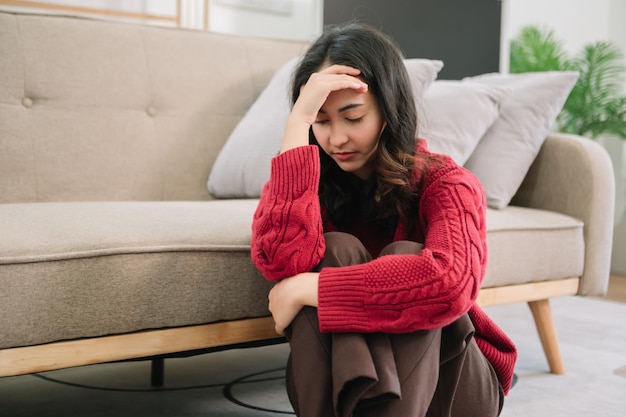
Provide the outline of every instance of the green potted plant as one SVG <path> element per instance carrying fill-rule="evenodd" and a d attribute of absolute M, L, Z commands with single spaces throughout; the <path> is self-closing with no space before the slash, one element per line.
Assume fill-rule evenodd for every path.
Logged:
<path fill-rule="evenodd" d="M 543 71 L 578 71 L 579 77 L 555 123 L 555 129 L 562 132 L 576 134 L 598 140 L 607 150 L 613 163 L 616 186 L 616 199 L 614 224 L 626 227 L 626 223 L 622 221 L 626 208 L 626 139 L 626 100 L 624 84 L 626 76 L 626 67 L 621 50 L 611 42 L 599 41 L 585 45 L 576 55 L 569 56 L 562 43 L 555 35 L 553 31 L 535 26 L 525 26 L 510 43 L 510 73 L 517 73 Z M 626 231 L 623 240 L 626 247 Z"/>
<path fill-rule="evenodd" d="M 626 97 L 624 93 L 624 83 L 626 75 L 626 69 L 620 49 L 611 42 L 599 41 L 585 45 L 579 53 L 571 57 L 566 52 L 561 41 L 556 37 L 553 31 L 535 26 L 525 26 L 511 42 L 510 49 L 510 72 L 515 73 L 539 71 L 578 71 L 579 78 L 568 98 L 557 120 L 557 129 L 562 132 L 573 133 L 595 139 L 604 134 L 611 134 L 626 140 Z"/>

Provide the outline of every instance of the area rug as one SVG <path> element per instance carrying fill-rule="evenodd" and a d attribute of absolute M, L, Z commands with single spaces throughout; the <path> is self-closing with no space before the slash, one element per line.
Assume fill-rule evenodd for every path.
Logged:
<path fill-rule="evenodd" d="M 564 297 L 551 300 L 552 311 L 565 368 L 565 375 L 554 375 L 549 373 L 547 363 L 527 305 L 521 304 L 488 308 L 487 311 L 514 340 L 518 346 L 519 358 L 516 370 L 520 380 L 507 398 L 502 417 L 548 416 L 553 417 L 583 417 L 587 416 L 626 417 L 626 304 L 586 297 Z"/>
<path fill-rule="evenodd" d="M 184 358 L 167 359 L 165 363 L 165 385 L 159 389 L 150 386 L 150 362 L 127 362 L 89 366 L 16 377 L 0 378 L 0 417 L 62 416 L 107 417 L 175 417 L 261 417 L 293 415 L 285 393 L 284 368 L 288 352 L 286 343 L 267 347 L 232 350 Z M 506 400 L 502 417 L 586 417 L 591 416 L 626 417 L 626 305 L 594 298 L 565 297 L 552 300 L 552 308 L 566 370 L 565 375 L 550 375 L 529 310 L 525 304 L 491 307 L 486 310 L 507 332 L 519 346 L 520 354 L 516 370 L 519 380 Z"/>

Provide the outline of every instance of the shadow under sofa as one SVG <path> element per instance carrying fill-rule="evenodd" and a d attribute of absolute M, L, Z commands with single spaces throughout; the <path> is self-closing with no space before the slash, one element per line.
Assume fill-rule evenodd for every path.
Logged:
<path fill-rule="evenodd" d="M 304 51 L 304 43 L 233 36 L 180 29 L 169 29 L 55 16 L 0 13 L 0 182 L 0 377 L 82 365 L 280 341 L 266 307 L 270 286 L 250 262 L 250 225 L 256 199 L 217 200 L 207 193 L 206 180 L 214 160 L 235 126 L 281 64 Z M 511 205 L 501 210 L 488 209 L 489 264 L 479 299 L 481 305 L 529 302 L 552 373 L 564 372 L 548 301 L 553 296 L 604 294 L 608 282 L 612 231 L 613 179 L 609 157 L 598 143 L 574 135 L 550 134 Z"/>

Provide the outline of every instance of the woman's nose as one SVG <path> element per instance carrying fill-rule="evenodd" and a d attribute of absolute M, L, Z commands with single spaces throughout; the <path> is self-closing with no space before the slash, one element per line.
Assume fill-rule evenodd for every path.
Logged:
<path fill-rule="evenodd" d="M 329 140 L 330 144 L 336 147 L 339 147 L 347 142 L 348 142 L 348 136 L 346 132 L 342 129 L 340 128 L 332 128 L 330 133 L 330 137 Z"/>

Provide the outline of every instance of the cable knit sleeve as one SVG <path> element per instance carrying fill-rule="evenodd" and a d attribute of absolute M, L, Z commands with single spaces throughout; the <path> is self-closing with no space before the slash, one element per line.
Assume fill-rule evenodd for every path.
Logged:
<path fill-rule="evenodd" d="M 270 179 L 264 187 L 253 219 L 252 228 L 251 251 L 252 261 L 265 277 L 270 280 L 277 280 L 312 270 L 322 259 L 325 249 L 318 191 L 320 175 L 319 149 L 314 146 L 305 146 L 290 150 L 272 159 Z"/>
<path fill-rule="evenodd" d="M 482 186 L 473 174 L 449 162 L 446 167 L 438 170 L 428 180 L 419 202 L 420 222 L 425 235 L 424 248 L 419 255 L 390 255 L 381 257 L 365 264 L 336 268 L 325 268 L 321 271 L 319 283 L 319 313 L 321 331 L 341 331 L 403 333 L 424 329 L 439 328 L 451 323 L 471 308 L 477 296 L 485 271 L 487 258 L 486 237 L 486 202 Z"/>

